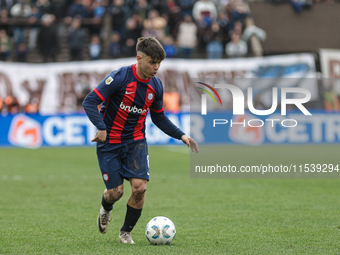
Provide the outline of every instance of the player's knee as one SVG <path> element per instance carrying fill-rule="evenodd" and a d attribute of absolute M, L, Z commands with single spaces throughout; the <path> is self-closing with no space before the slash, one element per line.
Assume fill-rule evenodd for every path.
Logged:
<path fill-rule="evenodd" d="M 138 186 L 132 187 L 132 192 L 136 195 L 144 195 L 144 194 L 146 191 L 146 185 L 142 185 L 144 184 Z"/>
<path fill-rule="evenodd" d="M 123 195 L 124 191 L 123 188 L 120 188 L 116 189 L 112 189 L 108 190 L 109 195 L 108 199 L 109 197 L 110 202 L 115 202 L 119 200 Z"/>

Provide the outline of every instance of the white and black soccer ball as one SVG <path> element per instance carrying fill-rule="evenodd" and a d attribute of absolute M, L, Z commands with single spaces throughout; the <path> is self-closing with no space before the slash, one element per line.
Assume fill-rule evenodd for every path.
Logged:
<path fill-rule="evenodd" d="M 150 243 L 154 245 L 171 244 L 171 243 L 174 239 L 176 234 L 176 229 L 174 223 L 169 219 L 165 217 L 161 216 L 156 216 L 158 217 L 155 217 L 149 221 L 146 227 L 145 232 L 146 237 Z"/>

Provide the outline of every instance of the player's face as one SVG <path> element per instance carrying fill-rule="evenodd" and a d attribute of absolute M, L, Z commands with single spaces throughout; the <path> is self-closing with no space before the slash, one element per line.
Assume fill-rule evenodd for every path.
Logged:
<path fill-rule="evenodd" d="M 160 66 L 161 61 L 155 60 L 148 56 L 144 55 L 141 60 L 139 64 L 140 64 L 141 71 L 143 75 L 144 76 L 148 79 L 149 78 L 153 78 L 157 73 Z"/>

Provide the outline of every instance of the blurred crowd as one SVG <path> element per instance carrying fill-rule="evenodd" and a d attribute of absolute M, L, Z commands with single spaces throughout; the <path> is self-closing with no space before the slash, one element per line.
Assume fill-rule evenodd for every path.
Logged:
<path fill-rule="evenodd" d="M 93 60 L 134 56 L 137 38 L 141 36 L 152 36 L 157 38 L 163 45 L 168 58 L 210 58 L 215 59 L 228 57 L 233 58 L 247 56 L 249 45 L 249 35 L 254 34 L 258 35 L 261 40 L 265 40 L 265 32 L 259 28 L 254 27 L 245 32 L 245 21 L 249 16 L 249 12 L 242 0 L 102 0 L 0 0 L 0 60 L 26 62 L 28 53 L 35 48 L 41 54 L 44 62 L 56 61 L 62 46 L 62 38 L 66 38 L 66 45 L 70 61 L 84 60 L 84 51 L 88 59 Z"/>

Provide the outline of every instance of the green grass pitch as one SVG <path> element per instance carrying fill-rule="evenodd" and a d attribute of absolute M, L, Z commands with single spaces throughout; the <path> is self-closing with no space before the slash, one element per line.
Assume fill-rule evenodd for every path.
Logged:
<path fill-rule="evenodd" d="M 131 190 L 128 182 L 125 182 L 125 193 L 122 199 L 114 205 L 113 218 L 108 232 L 104 235 L 99 233 L 96 222 L 104 186 L 98 166 L 94 148 L 44 148 L 35 150 L 21 149 L 0 149 L 0 254 L 340 254 L 340 179 L 265 179 L 190 179 L 188 148 L 182 147 L 150 147 L 150 181 L 147 188 L 145 205 L 141 217 L 132 234 L 136 245 L 125 245 L 118 243 L 118 232 L 124 220 L 127 199 Z M 175 223 L 177 230 L 176 238 L 170 246 L 153 246 L 149 244 L 144 234 L 146 224 L 152 217 L 161 215 L 168 217 Z M 306 161 L 313 157 L 339 159 L 340 146 L 332 145 L 299 146 L 305 153 L 301 154 L 301 162 L 306 156 Z M 259 156 L 262 150 L 267 151 L 270 146 L 256 147 L 231 147 L 227 156 L 233 158 L 242 156 L 245 162 L 255 149 Z M 291 151 L 295 153 L 291 146 L 272 146 L 282 151 L 285 156 L 285 161 L 278 155 L 279 163 L 291 163 L 287 157 Z"/>

